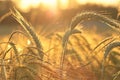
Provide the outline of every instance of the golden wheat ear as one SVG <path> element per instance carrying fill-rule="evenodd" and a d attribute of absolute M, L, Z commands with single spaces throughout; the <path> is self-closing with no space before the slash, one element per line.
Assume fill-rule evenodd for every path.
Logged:
<path fill-rule="evenodd" d="M 120 23 L 119 23 L 115 20 L 111 18 L 105 16 L 98 13 L 92 12 L 93 11 L 89 12 L 83 12 L 74 17 L 70 25 L 71 30 L 75 28 L 76 26 L 77 25 L 82 22 L 84 22 L 90 19 L 91 19 L 95 20 L 100 21 L 108 25 L 112 28 L 115 29 L 115 30 L 120 32 Z"/>
<path fill-rule="evenodd" d="M 17 9 L 13 8 L 11 9 L 10 10 L 14 19 L 18 21 L 21 25 L 22 27 L 28 34 L 33 40 L 37 48 L 41 48 L 37 50 L 39 51 L 38 52 L 41 58 L 43 58 L 43 54 L 41 52 L 42 48 L 43 50 L 41 42 L 39 41 L 38 37 L 35 32 L 32 28 L 32 27 L 24 18 L 19 12 Z M 40 49 L 41 49 L 41 50 L 40 51 Z"/>
<path fill-rule="evenodd" d="M 102 64 L 101 76 L 101 80 L 104 79 L 104 73 L 105 69 L 104 64 L 105 66 L 106 59 L 108 55 L 113 48 L 118 47 L 120 46 L 120 42 L 113 42 L 109 44 L 106 48 L 106 50 L 105 50 L 103 59 Z"/>

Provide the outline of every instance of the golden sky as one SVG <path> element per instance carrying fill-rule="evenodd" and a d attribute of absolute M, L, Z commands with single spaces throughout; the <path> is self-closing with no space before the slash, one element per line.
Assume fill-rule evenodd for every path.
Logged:
<path fill-rule="evenodd" d="M 48 8 L 57 9 L 58 7 L 59 4 L 59 8 L 64 9 L 71 7 L 70 6 L 69 7 L 70 3 L 78 5 L 81 5 L 89 3 L 90 4 L 96 4 L 104 6 L 111 6 L 118 7 L 120 4 L 120 0 L 14 0 L 13 3 L 14 1 L 16 5 L 22 10 L 26 10 L 26 11 L 30 9 L 31 8 L 36 8 L 41 4 L 43 6 L 45 7 L 43 8 Z"/>

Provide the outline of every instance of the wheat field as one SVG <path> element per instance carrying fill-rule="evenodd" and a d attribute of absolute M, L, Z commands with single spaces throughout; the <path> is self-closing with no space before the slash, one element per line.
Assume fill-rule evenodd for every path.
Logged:
<path fill-rule="evenodd" d="M 119 80 L 120 78 L 120 52 L 119 54 L 120 48 L 119 49 L 120 44 L 120 35 L 119 37 L 120 27 L 120 23 L 117 21 L 113 19 L 98 13 L 90 11 L 88 12 L 82 12 L 77 15 L 72 19 L 70 24 L 65 32 L 56 32 L 46 37 L 44 36 L 38 35 L 37 31 L 33 29 L 33 26 L 29 23 L 28 22 L 16 8 L 11 8 L 9 12 L 4 15 L 0 18 L 0 22 L 6 18 L 6 17 L 10 16 L 18 22 L 19 24 L 24 30 L 19 30 L 13 31 L 10 35 L 10 36 L 5 37 L 5 41 L 4 39 L 0 41 L 0 80 Z M 91 33 L 86 33 L 82 30 L 78 24 L 88 21 L 89 20 L 97 20 L 107 25 L 111 28 L 117 33 L 119 34 L 116 35 L 112 35 L 109 37 L 105 37 L 99 36 L 91 31 Z"/>

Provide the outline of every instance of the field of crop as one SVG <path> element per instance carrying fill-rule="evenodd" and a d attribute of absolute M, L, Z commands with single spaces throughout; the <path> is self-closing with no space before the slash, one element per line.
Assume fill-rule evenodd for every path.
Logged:
<path fill-rule="evenodd" d="M 20 25 L 23 30 L 21 30 L 13 31 L 10 36 L 8 36 L 0 40 L 0 80 L 120 80 L 120 35 L 119 37 L 120 29 L 120 22 L 111 18 L 108 17 L 95 12 L 82 12 L 77 15 L 72 19 L 70 24 L 65 32 L 55 32 L 46 36 L 42 36 L 35 31 L 30 23 L 29 24 L 22 15 L 17 9 L 13 8 L 8 12 L 0 18 L 0 22 L 4 19 L 9 16 L 12 16 Z M 114 30 L 117 34 L 115 34 L 111 32 L 106 32 L 111 34 L 112 35 L 108 37 L 104 37 L 97 34 L 95 34 L 95 30 L 91 29 L 91 30 L 87 32 L 83 30 L 82 29 L 79 24 L 87 21 L 89 20 L 93 20 L 102 22 L 102 23 L 107 25 Z"/>

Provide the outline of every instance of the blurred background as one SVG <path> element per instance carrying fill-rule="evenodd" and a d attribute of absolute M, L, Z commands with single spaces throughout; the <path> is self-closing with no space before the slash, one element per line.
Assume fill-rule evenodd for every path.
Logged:
<path fill-rule="evenodd" d="M 74 16 L 79 13 L 85 11 L 95 11 L 99 13 L 115 19 L 120 20 L 119 13 L 120 15 L 120 0 L 0 0 L 0 18 L 6 13 L 10 11 L 8 10 L 12 7 L 16 7 L 21 13 L 29 23 L 31 23 L 33 27 L 37 30 L 39 34 L 44 35 L 48 33 L 46 32 L 50 32 L 51 33 L 57 31 L 61 32 L 66 31 L 67 27 L 68 28 L 71 21 Z M 2 36 L 10 34 L 13 30 L 20 29 L 21 29 L 19 23 L 14 20 L 11 16 L 10 16 L 6 18 L 1 22 L 0 23 L 0 36 Z M 89 21 L 85 23 L 82 23 L 82 25 L 84 25 L 86 30 L 90 30 L 92 26 L 93 29 L 95 25 L 96 26 L 101 27 L 99 28 L 97 30 L 98 33 L 102 31 L 106 31 L 107 27 L 105 26 L 108 26 L 97 21 Z"/>

